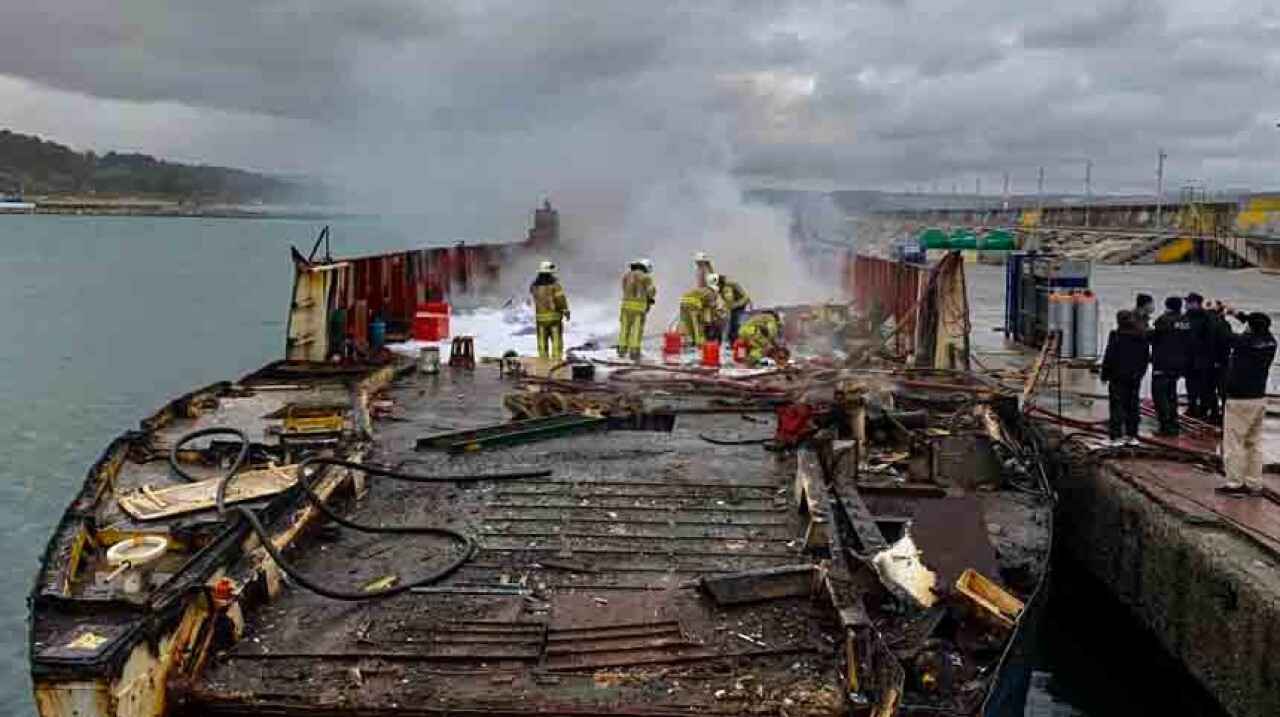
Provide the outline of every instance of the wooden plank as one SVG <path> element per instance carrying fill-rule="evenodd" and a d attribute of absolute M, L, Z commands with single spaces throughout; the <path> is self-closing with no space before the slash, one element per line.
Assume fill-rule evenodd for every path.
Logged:
<path fill-rule="evenodd" d="M 836 504 L 842 511 L 860 545 L 858 547 L 859 552 L 869 554 L 878 552 L 888 548 L 888 544 L 876 523 L 875 518 L 861 496 L 860 487 L 855 481 L 845 479 L 837 482 L 835 489 Z"/>
<path fill-rule="evenodd" d="M 731 605 L 798 596 L 808 596 L 814 593 L 818 576 L 817 567 L 811 564 L 804 564 L 741 572 L 701 580 L 699 585 L 721 605 Z"/>
<path fill-rule="evenodd" d="M 172 517 L 215 508 L 217 487 L 222 477 L 193 483 L 156 489 L 144 486 L 139 490 L 119 497 L 117 501 L 122 509 L 136 520 L 145 521 Z M 226 503 L 231 504 L 254 500 L 280 493 L 294 484 L 296 480 L 296 465 L 262 470 L 247 471 L 237 475 L 227 492 Z"/>

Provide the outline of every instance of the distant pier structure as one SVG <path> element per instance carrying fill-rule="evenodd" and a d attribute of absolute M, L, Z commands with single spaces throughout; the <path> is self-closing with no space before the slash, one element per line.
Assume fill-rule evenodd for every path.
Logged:
<path fill-rule="evenodd" d="M 1189 261 L 1228 267 L 1254 266 L 1280 272 L 1280 193 L 1210 194 L 1188 188 L 1175 198 L 1137 197 L 1084 198 L 1019 196 L 1005 199 L 999 197 L 922 195 L 902 197 L 894 208 L 872 210 L 877 216 L 897 218 L 910 227 L 939 226 L 1004 227 L 1015 229 L 1024 243 L 1078 248 L 1118 238 L 1144 239 L 1126 260 Z"/>

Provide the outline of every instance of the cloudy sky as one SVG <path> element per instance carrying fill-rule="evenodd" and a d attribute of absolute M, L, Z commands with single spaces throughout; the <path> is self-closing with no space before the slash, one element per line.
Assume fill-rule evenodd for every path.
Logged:
<path fill-rule="evenodd" d="M 1097 191 L 1144 191 L 1153 184 L 1157 149 L 1166 148 L 1170 186 L 1203 179 L 1211 188 L 1280 187 L 1280 7 L 1272 0 L 1075 0 L 1059 3 L 999 0 L 736 1 L 589 0 L 43 0 L 11 4 L 0 23 L 0 124 L 85 148 L 141 150 L 182 159 L 343 178 L 357 191 L 394 192 L 411 185 L 455 205 L 479 204 L 481 190 L 499 188 L 521 198 L 559 192 L 599 192 L 669 176 L 672 167 L 725 172 L 765 183 L 891 189 L 962 186 L 997 193 L 1007 170 L 1015 191 L 1032 191 L 1041 164 L 1051 191 L 1079 190 L 1090 158 Z"/>

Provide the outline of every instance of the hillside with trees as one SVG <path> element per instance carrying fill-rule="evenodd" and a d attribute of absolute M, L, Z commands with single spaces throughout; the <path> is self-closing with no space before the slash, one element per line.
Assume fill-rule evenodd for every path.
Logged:
<path fill-rule="evenodd" d="M 0 195 L 9 194 L 64 196 L 143 197 L 175 200 L 236 203 L 251 202 L 290 202 L 314 199 L 317 187 L 303 180 L 272 176 L 231 168 L 170 162 L 144 154 L 110 152 L 100 155 L 91 151 L 79 152 L 58 143 L 0 129 Z"/>

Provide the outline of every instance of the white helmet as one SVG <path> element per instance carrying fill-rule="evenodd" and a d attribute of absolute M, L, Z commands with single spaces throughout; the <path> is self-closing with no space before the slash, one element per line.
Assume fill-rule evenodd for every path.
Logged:
<path fill-rule="evenodd" d="M 706 252 L 702 251 L 698 251 L 693 254 L 693 259 L 695 263 L 702 262 L 710 262 L 710 257 Z"/>
<path fill-rule="evenodd" d="M 636 263 L 640 264 L 647 273 L 652 273 L 653 269 L 653 262 L 647 258 L 643 258 Z"/>
<path fill-rule="evenodd" d="M 707 275 L 706 280 L 707 286 L 713 289 L 719 289 L 721 281 L 720 275 L 712 273 Z"/>
<path fill-rule="evenodd" d="M 538 269 L 540 273 L 554 274 L 557 270 L 557 266 L 554 262 L 545 260 L 540 262 Z"/>

